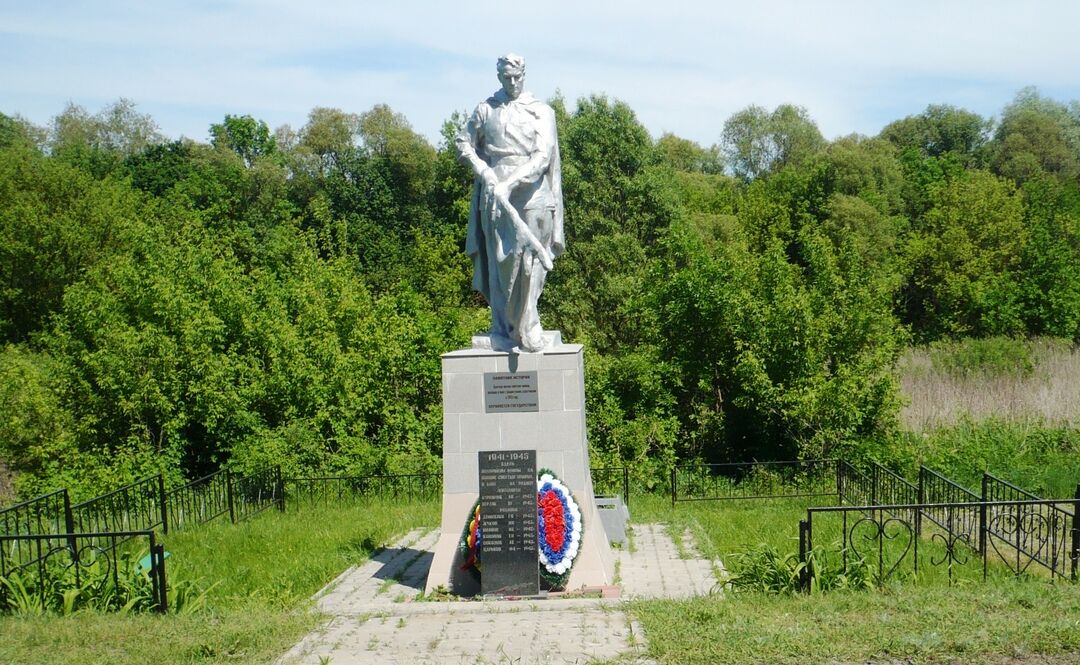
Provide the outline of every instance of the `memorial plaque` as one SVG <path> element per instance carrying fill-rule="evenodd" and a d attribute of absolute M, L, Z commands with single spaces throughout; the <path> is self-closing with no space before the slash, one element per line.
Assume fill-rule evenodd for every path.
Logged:
<path fill-rule="evenodd" d="M 539 590 L 537 541 L 537 475 L 535 450 L 483 451 L 478 453 L 479 465 L 479 490 L 481 505 L 481 593 L 485 595 L 537 595 Z"/>
<path fill-rule="evenodd" d="M 539 412 L 538 389 L 538 375 L 536 371 L 526 371 L 524 372 L 489 372 L 484 374 L 484 401 L 486 413 L 519 412 Z"/>

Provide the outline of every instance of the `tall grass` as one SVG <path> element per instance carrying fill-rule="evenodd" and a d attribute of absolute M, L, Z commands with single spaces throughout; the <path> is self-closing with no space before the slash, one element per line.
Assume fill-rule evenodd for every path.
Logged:
<path fill-rule="evenodd" d="M 1005 338 L 993 338 L 989 340 L 968 340 L 912 349 L 900 358 L 898 366 L 902 391 L 909 402 L 900 412 L 903 429 L 919 433 L 954 425 L 964 420 L 978 421 L 992 418 L 1009 423 L 1038 426 L 1080 428 L 1080 349 L 1058 340 L 1037 340 L 1030 342 Z"/>

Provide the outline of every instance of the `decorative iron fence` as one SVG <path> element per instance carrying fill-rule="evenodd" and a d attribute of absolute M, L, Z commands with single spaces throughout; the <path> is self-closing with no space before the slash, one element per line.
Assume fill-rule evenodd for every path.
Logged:
<path fill-rule="evenodd" d="M 944 568 L 951 583 L 956 569 L 978 565 L 985 580 L 990 562 L 1002 560 L 1015 575 L 1023 573 L 1034 563 L 1046 568 L 1053 577 L 1077 577 L 1080 558 L 1080 491 L 1078 487 L 1077 498 L 1071 502 L 1038 499 L 967 502 L 811 507 L 799 525 L 799 560 L 803 563 L 802 584 L 806 590 L 815 572 L 814 550 L 815 530 L 826 530 L 834 537 L 839 529 L 839 553 L 846 567 L 852 558 L 870 567 L 875 582 L 879 585 L 907 570 L 917 579 L 926 566 Z M 921 533 L 920 520 L 934 512 L 935 522 L 953 526 L 966 523 L 959 516 L 970 512 L 973 507 L 984 514 L 1009 516 L 1006 526 L 992 524 L 993 520 L 977 522 L 974 538 L 969 530 L 945 528 Z M 1023 538 L 1014 538 L 1024 515 L 1055 515 L 1036 529 L 1024 529 Z M 974 543 L 981 539 L 999 538 L 1010 546 L 1009 557 L 1001 556 L 1001 550 L 979 549 Z M 838 517 L 840 523 L 823 524 L 829 517 Z"/>
<path fill-rule="evenodd" d="M 919 503 L 919 490 L 918 486 L 880 464 L 872 461 L 865 470 L 860 470 L 842 459 L 838 465 L 838 476 L 839 494 L 842 502 L 866 505 L 912 503 Z"/>
<path fill-rule="evenodd" d="M 244 476 L 227 475 L 229 492 L 228 497 L 230 514 L 234 522 L 250 518 L 263 512 L 270 507 L 275 507 L 280 511 L 285 511 L 285 494 L 284 481 L 279 467 L 261 469 Z"/>
<path fill-rule="evenodd" d="M 622 496 L 624 505 L 629 506 L 629 469 L 625 467 L 605 467 L 601 468 L 591 468 L 591 478 L 595 496 Z"/>
<path fill-rule="evenodd" d="M 67 489 L 61 489 L 25 501 L 0 510 L 0 535 L 37 534 L 49 534 L 70 532 L 74 530 L 71 520 L 71 505 Z"/>
<path fill-rule="evenodd" d="M 920 491 L 918 486 L 878 463 L 872 461 L 865 470 L 860 470 L 845 461 L 840 461 L 838 468 L 838 492 L 840 504 L 868 505 L 895 504 L 919 504 Z M 911 519 L 910 511 L 904 511 L 906 518 Z M 921 521 L 914 520 L 917 528 L 921 525 Z"/>
<path fill-rule="evenodd" d="M 237 521 L 231 509 L 232 481 L 231 472 L 223 469 L 167 491 L 165 497 L 169 525 L 172 529 L 177 530 L 193 525 L 207 523 L 227 513 L 230 517 L 230 521 Z"/>
<path fill-rule="evenodd" d="M 72 532 L 85 533 L 120 532 L 140 532 L 160 528 L 167 534 L 168 524 L 163 475 L 158 475 L 134 482 L 105 494 L 71 506 Z"/>
<path fill-rule="evenodd" d="M 442 496 L 442 474 L 404 474 L 400 475 L 332 476 L 288 478 L 284 481 L 290 505 L 299 506 L 324 505 L 354 501 L 364 498 L 391 498 L 403 500 L 426 500 L 437 499 Z"/>
<path fill-rule="evenodd" d="M 983 537 L 985 533 L 985 508 L 977 504 L 983 503 L 984 498 L 941 474 L 924 466 L 920 466 L 919 475 L 919 503 L 931 506 L 922 511 L 923 516 L 945 532 L 951 538 L 983 553 L 985 549 Z"/>
<path fill-rule="evenodd" d="M 71 504 L 68 491 L 62 489 L 0 510 L 0 535 L 52 535 L 77 533 L 138 532 L 160 529 L 163 533 L 210 521 L 227 514 L 233 523 L 258 514 L 273 505 L 284 511 L 284 488 L 280 470 L 274 466 L 242 476 L 223 470 L 166 491 L 163 475 L 150 477 L 76 504 Z"/>
<path fill-rule="evenodd" d="M 841 460 L 832 459 L 814 460 L 678 465 L 671 469 L 671 494 L 672 504 L 685 501 L 839 496 Z"/>
<path fill-rule="evenodd" d="M 1068 525 L 1080 529 L 1075 502 L 1072 514 L 1068 510 L 1069 502 L 1027 504 L 1020 501 L 1043 500 L 1034 494 L 985 472 L 982 483 L 982 494 L 986 502 L 1018 502 L 1003 508 L 994 508 L 993 503 L 985 504 L 980 519 L 984 527 L 981 531 L 980 550 L 988 555 L 994 555 L 1019 575 L 1033 563 L 1049 569 L 1052 575 L 1067 576 L 1066 565 L 1071 559 L 1073 566 L 1072 575 L 1076 575 L 1075 562 L 1076 543 L 1071 541 L 1078 536 L 1075 532 L 1068 538 Z M 1077 486 L 1076 499 L 1080 499 L 1080 486 Z"/>
<path fill-rule="evenodd" d="M 82 599 L 94 599 L 96 609 L 113 610 L 124 608 L 152 610 L 163 613 L 168 610 L 164 547 L 156 542 L 154 530 L 90 533 L 0 535 L 0 577 L 6 582 L 0 585 L 0 612 L 18 608 L 46 610 L 58 609 L 75 605 Z M 147 555 L 145 563 L 137 558 L 139 551 L 132 545 L 145 537 Z"/>

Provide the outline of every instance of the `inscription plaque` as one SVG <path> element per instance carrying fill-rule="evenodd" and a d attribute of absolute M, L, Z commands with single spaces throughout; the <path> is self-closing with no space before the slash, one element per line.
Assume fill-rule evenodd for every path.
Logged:
<path fill-rule="evenodd" d="M 489 372 L 484 374 L 484 400 L 486 413 L 521 412 L 539 412 L 538 389 L 538 375 L 536 371 L 525 371 L 523 372 Z"/>
<path fill-rule="evenodd" d="M 535 595 L 539 593 L 537 538 L 537 475 L 535 450 L 483 451 L 478 453 L 479 469 L 479 489 L 481 504 L 481 557 L 483 568 L 481 574 L 481 593 L 485 595 Z"/>

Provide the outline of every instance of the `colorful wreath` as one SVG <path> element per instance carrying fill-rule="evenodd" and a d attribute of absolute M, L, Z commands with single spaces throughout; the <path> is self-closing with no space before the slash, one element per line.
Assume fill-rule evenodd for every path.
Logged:
<path fill-rule="evenodd" d="M 581 548 L 583 525 L 581 512 L 569 489 L 548 469 L 541 469 L 537 482 L 537 535 L 539 572 L 548 589 L 564 590 L 574 562 Z M 478 499 L 470 511 L 459 545 L 465 560 L 462 568 L 480 573 L 482 560 L 482 531 L 480 527 L 480 500 Z"/>

